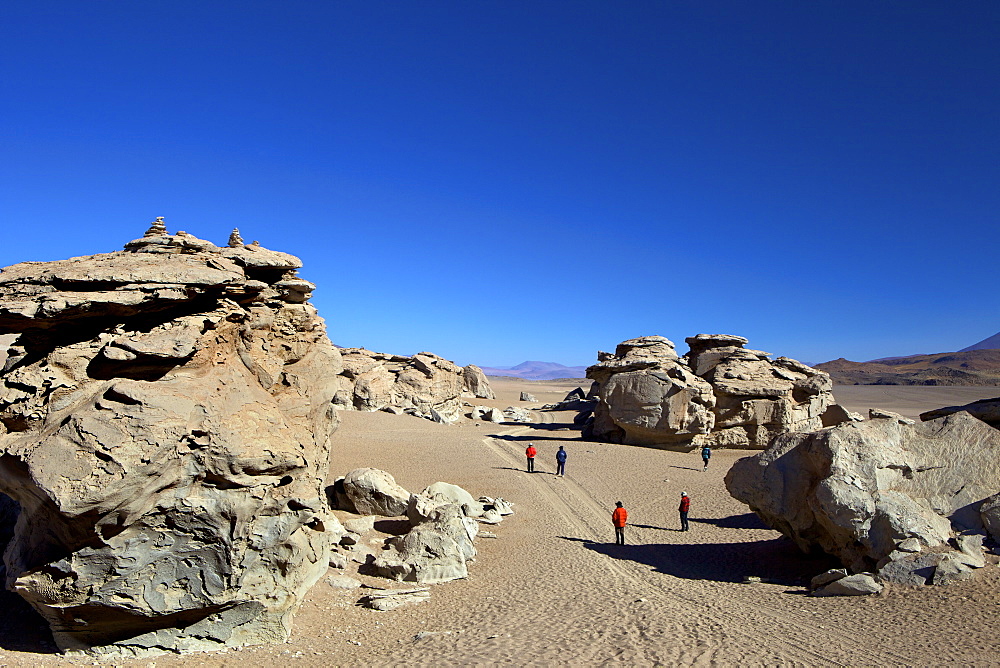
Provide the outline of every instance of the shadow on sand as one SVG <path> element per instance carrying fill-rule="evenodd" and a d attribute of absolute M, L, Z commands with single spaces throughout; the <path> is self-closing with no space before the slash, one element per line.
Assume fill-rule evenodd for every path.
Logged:
<path fill-rule="evenodd" d="M 564 540 L 579 542 L 584 548 L 615 559 L 631 561 L 653 567 L 656 572 L 691 580 L 709 580 L 721 582 L 742 582 L 747 576 L 755 576 L 777 584 L 798 587 L 805 585 L 815 574 L 840 565 L 827 555 L 805 555 L 791 541 L 784 538 L 743 543 L 639 544 L 616 545 L 612 542 L 602 543 L 576 538 L 560 536 Z"/>

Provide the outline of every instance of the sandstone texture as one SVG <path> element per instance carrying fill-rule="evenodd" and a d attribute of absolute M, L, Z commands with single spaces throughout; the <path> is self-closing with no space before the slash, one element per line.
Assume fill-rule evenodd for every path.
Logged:
<path fill-rule="evenodd" d="M 747 504 L 764 522 L 792 539 L 805 551 L 818 548 L 836 557 L 853 572 L 876 571 L 882 580 L 912 584 L 939 584 L 960 579 L 967 572 L 984 565 L 981 534 L 985 530 L 980 508 L 1000 487 L 1000 432 L 964 412 L 911 426 L 891 417 L 848 423 L 810 433 L 791 433 L 778 436 L 765 452 L 737 461 L 726 476 L 726 487 L 733 497 Z"/>
<path fill-rule="evenodd" d="M 599 362 L 587 369 L 587 376 L 596 382 L 590 393 L 599 397 L 586 435 L 603 441 L 666 447 L 710 446 L 763 449 L 775 435 L 792 431 L 810 431 L 824 426 L 824 416 L 833 404 L 832 383 L 828 375 L 784 356 L 771 361 L 769 353 L 745 349 L 745 337 L 701 334 L 685 339 L 691 349 L 685 357 L 678 357 L 673 342 L 661 336 L 640 337 L 619 344 L 614 354 L 598 353 Z M 846 411 L 825 416 L 826 423 L 850 419 Z"/>
<path fill-rule="evenodd" d="M 345 348 L 340 350 L 343 362 L 342 370 L 336 379 L 339 387 L 335 399 L 337 408 L 349 410 L 373 411 L 397 408 L 407 413 L 441 422 L 453 422 L 462 416 L 462 395 L 484 398 L 493 398 L 493 393 L 483 372 L 472 365 L 464 368 L 434 354 L 425 352 L 412 356 L 405 356 L 374 352 L 361 348 Z"/>
<path fill-rule="evenodd" d="M 326 571 L 336 520 L 327 513 L 321 485 L 329 464 L 330 440 L 338 421 L 332 404 L 343 363 L 308 297 L 314 286 L 296 275 L 301 262 L 293 256 L 255 246 L 219 247 L 184 233 L 169 235 L 159 220 L 143 238 L 128 243 L 124 251 L 51 262 L 27 262 L 0 270 L 0 334 L 16 334 L 0 377 L 0 492 L 18 503 L 16 525 L 4 536 L 5 585 L 25 598 L 48 621 L 58 648 L 133 655 L 162 651 L 200 650 L 284 640 L 290 633 L 292 616 L 307 590 Z"/>

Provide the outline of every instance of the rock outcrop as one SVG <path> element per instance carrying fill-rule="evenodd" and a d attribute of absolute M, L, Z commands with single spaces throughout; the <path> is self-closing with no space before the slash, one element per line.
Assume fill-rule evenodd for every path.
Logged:
<path fill-rule="evenodd" d="M 496 397 L 483 370 L 478 366 L 470 364 L 463 368 L 464 386 L 464 390 L 463 394 L 471 398 L 496 399 Z"/>
<path fill-rule="evenodd" d="M 932 420 L 961 411 L 966 412 L 1000 430 L 1000 397 L 996 398 L 979 400 L 966 405 L 945 407 L 921 413 L 919 416 L 922 421 Z"/>
<path fill-rule="evenodd" d="M 462 417 L 462 392 L 471 392 L 480 395 L 493 394 L 483 374 L 456 365 L 452 362 L 431 353 L 419 353 L 413 357 L 373 352 L 362 348 L 345 348 L 340 350 L 344 367 L 337 380 L 340 388 L 335 397 L 336 407 L 349 410 L 376 411 L 394 407 L 419 416 L 450 423 Z"/>
<path fill-rule="evenodd" d="M 325 510 L 322 487 L 337 419 L 332 403 L 343 364 L 313 306 L 305 302 L 314 285 L 295 276 L 301 262 L 293 256 L 255 246 L 219 247 L 182 232 L 170 236 L 159 219 L 144 237 L 128 243 L 124 251 L 51 262 L 27 262 L 0 271 L 0 334 L 18 333 L 0 379 L 0 492 L 19 503 L 19 515 L 4 554 L 7 587 L 21 595 L 48 621 L 58 648 L 134 655 L 165 650 L 199 650 L 283 640 L 289 635 L 292 616 L 307 590 L 327 570 L 331 529 L 338 523 Z"/>
<path fill-rule="evenodd" d="M 693 447 L 706 444 L 716 447 L 764 448 L 776 434 L 799 430 L 808 431 L 824 427 L 824 414 L 833 403 L 831 381 L 826 374 L 784 356 L 772 361 L 769 353 L 745 349 L 745 337 L 701 334 L 686 339 L 691 351 L 680 359 L 671 340 L 656 335 L 621 342 L 614 353 L 598 353 L 599 362 L 588 368 L 587 375 L 597 386 L 591 390 L 599 397 L 591 425 L 584 435 L 609 442 L 668 447 Z"/>
<path fill-rule="evenodd" d="M 803 551 L 818 548 L 836 557 L 854 572 L 877 570 L 883 580 L 919 584 L 954 580 L 946 571 L 977 568 L 983 564 L 981 537 L 957 536 L 956 532 L 983 532 L 982 505 L 1000 486 L 1000 432 L 963 412 L 933 421 L 909 425 L 890 417 L 848 423 L 811 433 L 791 433 L 778 436 L 765 452 L 736 462 L 725 478 L 731 496 L 747 504 L 767 524 L 791 538 Z"/>

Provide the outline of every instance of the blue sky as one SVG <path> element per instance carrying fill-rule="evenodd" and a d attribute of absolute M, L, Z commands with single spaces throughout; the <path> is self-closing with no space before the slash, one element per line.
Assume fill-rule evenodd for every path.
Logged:
<path fill-rule="evenodd" d="M 0 13 L 0 266 L 116 250 L 163 215 L 171 232 L 181 229 L 221 244 L 236 225 L 247 239 L 303 258 L 302 275 L 320 286 L 313 297 L 336 344 L 407 354 L 428 350 L 465 364 L 508 366 L 529 359 L 584 365 L 625 338 L 658 333 L 678 342 L 700 332 L 741 334 L 755 347 L 810 362 L 956 350 L 1000 331 L 997 248 L 1000 204 L 1000 2 L 588 2 L 315 2 L 65 1 L 6 3 Z"/>

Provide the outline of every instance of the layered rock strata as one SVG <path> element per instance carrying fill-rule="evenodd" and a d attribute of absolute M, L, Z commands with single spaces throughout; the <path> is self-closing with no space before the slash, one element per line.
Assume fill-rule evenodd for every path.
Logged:
<path fill-rule="evenodd" d="M 854 572 L 877 571 L 883 580 L 913 584 L 943 584 L 966 576 L 972 569 L 983 566 L 982 536 L 957 534 L 984 531 L 984 519 L 980 512 L 1000 487 L 1000 432 L 963 412 L 936 420 L 910 425 L 890 417 L 848 423 L 810 433 L 791 433 L 778 436 L 765 452 L 737 461 L 724 479 L 731 496 L 747 504 L 765 523 L 792 539 L 804 552 L 818 548 L 836 557 Z"/>
<path fill-rule="evenodd" d="M 182 232 L 170 236 L 159 220 L 143 238 L 128 243 L 124 251 L 51 262 L 27 262 L 0 271 L 0 334 L 16 333 L 0 382 L 0 491 L 19 503 L 19 514 L 4 554 L 7 587 L 21 595 L 49 622 L 58 648 L 134 655 L 165 650 L 200 650 L 284 640 L 290 633 L 292 616 L 307 590 L 328 568 L 332 519 L 321 493 L 337 418 L 333 403 L 343 363 L 308 297 L 315 286 L 297 276 L 298 258 L 256 246 L 220 247 Z"/>
<path fill-rule="evenodd" d="M 784 356 L 772 361 L 768 353 L 743 348 L 748 340 L 739 336 L 701 334 L 686 339 L 691 351 L 684 357 L 678 357 L 673 342 L 661 336 L 640 337 L 620 343 L 614 354 L 599 352 L 599 362 L 587 369 L 587 376 L 595 382 L 590 393 L 599 397 L 586 436 L 610 442 L 669 447 L 692 447 L 700 445 L 742 448 L 764 448 L 775 435 L 792 431 L 808 431 L 824 427 L 824 415 L 833 402 L 830 376 Z"/>

